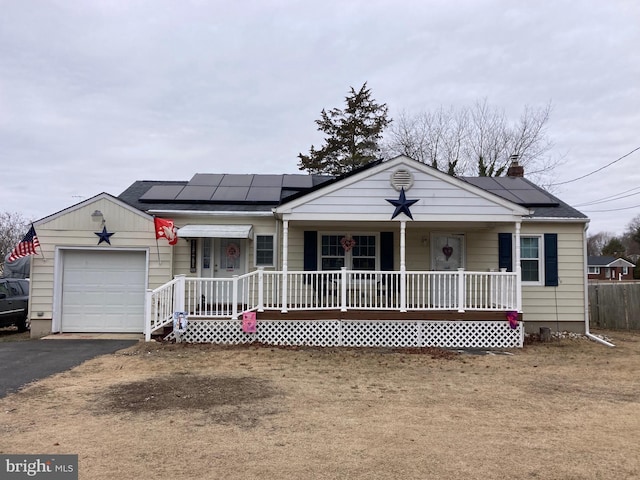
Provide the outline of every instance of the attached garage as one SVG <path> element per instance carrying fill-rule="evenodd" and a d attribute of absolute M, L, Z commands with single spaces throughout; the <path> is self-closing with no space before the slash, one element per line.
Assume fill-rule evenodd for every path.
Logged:
<path fill-rule="evenodd" d="M 64 249 L 61 254 L 62 274 L 61 284 L 62 288 L 60 304 L 60 332 L 132 332 L 141 333 L 144 329 L 144 315 L 147 263 L 147 252 L 140 250 Z"/>

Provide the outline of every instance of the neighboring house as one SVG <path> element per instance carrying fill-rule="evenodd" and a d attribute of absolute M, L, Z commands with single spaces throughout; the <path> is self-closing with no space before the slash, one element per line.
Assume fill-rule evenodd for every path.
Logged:
<path fill-rule="evenodd" d="M 611 256 L 588 256 L 588 279 L 591 281 L 612 281 L 633 280 L 633 274 L 634 264 L 624 259 Z"/>
<path fill-rule="evenodd" d="M 147 338 L 172 325 L 174 311 L 186 311 L 189 321 L 183 340 L 225 343 L 256 341 L 275 344 L 488 347 L 522 346 L 525 331 L 538 332 L 541 326 L 583 333 L 587 325 L 586 266 L 586 216 L 527 180 L 514 168 L 507 177 L 456 178 L 403 156 L 375 162 L 339 178 L 311 175 L 196 174 L 190 181 L 137 181 L 117 197 L 103 193 L 35 222 L 44 257 L 33 257 L 31 307 L 32 337 L 54 332 L 146 332 Z M 175 246 L 155 237 L 154 216 L 174 220 L 179 240 Z M 257 332 L 250 331 L 253 314 L 257 320 Z"/>

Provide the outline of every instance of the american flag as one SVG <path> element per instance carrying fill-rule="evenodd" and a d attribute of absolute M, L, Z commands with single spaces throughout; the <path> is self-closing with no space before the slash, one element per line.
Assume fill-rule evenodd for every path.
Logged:
<path fill-rule="evenodd" d="M 31 227 L 25 236 L 22 240 L 12 251 L 9 256 L 7 260 L 11 262 L 23 257 L 36 254 L 36 248 L 40 246 L 40 243 L 37 237 L 36 232 L 32 224 Z"/>

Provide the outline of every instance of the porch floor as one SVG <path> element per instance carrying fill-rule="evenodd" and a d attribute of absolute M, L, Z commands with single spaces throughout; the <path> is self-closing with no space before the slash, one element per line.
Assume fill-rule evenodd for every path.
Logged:
<path fill-rule="evenodd" d="M 263 320 L 361 320 L 406 321 L 410 320 L 451 321 L 506 321 L 506 312 L 500 311 L 466 311 L 461 313 L 456 310 L 427 310 L 402 312 L 386 310 L 359 310 L 353 309 L 343 312 L 339 310 L 292 310 L 286 313 L 275 310 L 270 310 L 262 312 L 256 312 L 256 320 Z M 518 320 L 523 321 L 521 312 L 518 316 Z"/>

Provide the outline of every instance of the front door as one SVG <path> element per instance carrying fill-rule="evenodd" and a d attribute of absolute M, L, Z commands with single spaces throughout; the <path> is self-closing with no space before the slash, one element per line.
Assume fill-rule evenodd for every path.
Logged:
<path fill-rule="evenodd" d="M 246 239 L 236 238 L 204 238 L 202 242 L 202 249 L 201 253 L 202 265 L 201 276 L 205 278 L 226 279 L 231 279 L 235 276 L 246 274 Z M 211 310 L 213 305 L 226 310 L 231 304 L 233 297 L 233 287 L 232 282 L 219 282 L 215 281 L 205 287 L 201 296 L 202 303 L 206 305 L 205 310 Z M 238 282 L 238 303 L 244 303 L 244 295 L 242 282 Z"/>
<path fill-rule="evenodd" d="M 458 234 L 434 234 L 431 243 L 431 266 L 432 270 L 441 271 L 457 271 L 458 268 L 464 267 L 464 235 Z"/>
<path fill-rule="evenodd" d="M 458 234 L 442 234 L 438 233 L 432 235 L 431 244 L 431 269 L 442 272 L 450 272 L 452 275 L 439 275 L 435 277 L 431 290 L 431 303 L 435 308 L 456 309 L 458 296 L 457 292 L 458 288 L 457 277 L 457 270 L 464 267 L 464 235 Z"/>
<path fill-rule="evenodd" d="M 201 253 L 201 276 L 205 278 L 231 278 L 235 275 L 243 275 L 246 271 L 246 258 L 245 253 L 246 243 L 246 239 L 213 238 L 203 238 Z"/>
<path fill-rule="evenodd" d="M 242 275 L 246 273 L 245 256 L 245 239 L 220 238 L 219 241 L 217 261 L 218 269 L 216 277 L 223 278 L 231 278 L 237 275 Z"/>

